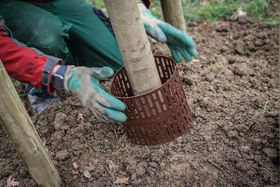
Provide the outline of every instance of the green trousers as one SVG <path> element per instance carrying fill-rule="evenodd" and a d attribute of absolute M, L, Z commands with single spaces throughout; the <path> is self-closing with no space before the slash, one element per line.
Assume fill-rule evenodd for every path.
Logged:
<path fill-rule="evenodd" d="M 48 55 L 51 55 L 63 59 L 65 64 L 71 64 L 79 66 L 95 67 L 106 66 L 112 67 L 116 72 L 123 64 L 118 45 L 114 36 L 93 10 L 93 7 L 85 0 L 57 0 L 47 3 L 35 3 L 31 1 L 23 0 L 0 0 L 0 13 L 4 18 L 6 25 L 11 31 L 14 38 L 28 46 L 38 49 Z"/>

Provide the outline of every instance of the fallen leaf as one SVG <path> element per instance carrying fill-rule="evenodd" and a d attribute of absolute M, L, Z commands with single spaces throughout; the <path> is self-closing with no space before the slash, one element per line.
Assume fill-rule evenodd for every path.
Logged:
<path fill-rule="evenodd" d="M 79 173 L 80 172 L 76 170 L 72 170 L 72 175 L 78 175 Z"/>
<path fill-rule="evenodd" d="M 201 30 L 205 30 L 209 28 L 209 23 L 205 21 L 203 22 L 199 25 L 199 27 Z"/>
<path fill-rule="evenodd" d="M 7 180 L 7 182 L 6 187 L 14 187 L 19 185 L 19 182 L 14 180 L 16 179 L 14 178 L 13 178 L 10 176 Z"/>
<path fill-rule="evenodd" d="M 192 63 L 197 63 L 201 60 L 198 59 L 192 59 Z"/>
<path fill-rule="evenodd" d="M 96 167 L 96 164 L 92 163 L 90 163 L 89 166 L 87 166 L 88 171 L 94 171 Z"/>
<path fill-rule="evenodd" d="M 83 173 L 84 176 L 89 179 L 90 177 L 91 179 L 91 173 L 90 175 L 89 171 L 85 170 Z"/>
<path fill-rule="evenodd" d="M 111 160 L 107 160 L 108 167 L 108 171 L 111 175 L 115 173 L 115 170 L 116 166 Z"/>
<path fill-rule="evenodd" d="M 77 163 L 75 162 L 73 163 L 72 164 L 72 165 L 74 169 L 78 169 L 79 167 Z"/>
<path fill-rule="evenodd" d="M 115 181 L 114 180 L 114 184 L 128 184 L 128 182 L 129 178 L 127 177 L 117 177 Z"/>
<path fill-rule="evenodd" d="M 78 113 L 77 120 L 78 121 L 84 121 L 84 118 L 82 114 L 80 113 Z"/>
<path fill-rule="evenodd" d="M 220 21 L 216 27 L 216 31 L 219 32 L 228 32 L 230 28 L 230 26 L 229 22 L 223 21 L 221 23 Z"/>
<path fill-rule="evenodd" d="M 237 11 L 230 17 L 230 20 L 235 21 L 237 21 L 240 17 L 244 17 L 247 16 L 247 12 L 244 12 L 242 9 L 242 7 L 239 7 Z"/>

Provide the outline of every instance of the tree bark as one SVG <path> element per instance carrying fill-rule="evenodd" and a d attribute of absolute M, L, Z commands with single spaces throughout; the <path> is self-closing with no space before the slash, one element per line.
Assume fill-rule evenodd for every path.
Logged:
<path fill-rule="evenodd" d="M 38 186 L 49 187 L 59 187 L 62 183 L 57 171 L 54 166 L 48 155 L 46 150 L 42 143 L 38 134 L 16 91 L 1 61 L 0 62 L 0 102 L 1 100 L 0 109 L 0 125 L 2 125 L 15 146 L 16 151 L 18 152 L 27 167 L 29 172 L 34 180 Z"/>
<path fill-rule="evenodd" d="M 185 32 L 186 32 L 186 28 L 184 16 L 182 6 L 181 0 L 159 0 L 161 1 L 161 5 L 164 18 L 164 20 L 172 25 L 177 28 Z"/>
<path fill-rule="evenodd" d="M 104 0 L 105 4 L 113 27 L 123 59 L 126 70 L 127 70 L 128 76 L 134 95 L 137 95 L 157 88 L 161 86 L 161 81 L 157 70 L 152 52 L 148 40 L 140 14 L 136 0 Z"/>

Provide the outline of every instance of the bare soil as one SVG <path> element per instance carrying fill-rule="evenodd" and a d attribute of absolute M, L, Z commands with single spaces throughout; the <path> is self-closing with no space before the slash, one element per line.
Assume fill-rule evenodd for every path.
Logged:
<path fill-rule="evenodd" d="M 200 54 L 191 64 L 182 63 L 178 66 L 186 94 L 193 114 L 194 126 L 189 133 L 168 144 L 150 147 L 132 145 L 124 133 L 122 125 L 110 125 L 95 123 L 89 111 L 82 106 L 76 98 L 72 96 L 68 97 L 62 102 L 55 104 L 42 114 L 33 116 L 32 119 L 58 170 L 65 186 L 119 186 L 146 186 L 276 186 L 280 186 L 279 169 L 279 115 L 280 107 L 279 96 L 278 61 L 279 43 L 277 27 L 268 27 L 250 22 L 250 20 L 244 19 L 237 22 L 222 22 L 216 27 L 207 27 L 201 24 L 193 24 L 190 33 L 196 41 Z M 6 186 L 7 177 L 11 176 L 23 186 L 35 186 L 24 165 L 15 151 L 4 130 L 0 128 L 0 186 Z M 153 44 L 153 51 L 157 54 L 169 54 L 167 48 L 159 44 Z"/>

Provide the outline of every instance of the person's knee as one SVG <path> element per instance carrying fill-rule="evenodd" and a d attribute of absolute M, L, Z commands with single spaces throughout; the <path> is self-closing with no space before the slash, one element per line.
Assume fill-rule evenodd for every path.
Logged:
<path fill-rule="evenodd" d="M 63 57 L 67 52 L 66 50 L 67 48 L 64 36 L 68 36 L 67 35 L 63 29 L 63 25 L 59 19 L 54 16 L 50 17 L 46 17 L 42 16 L 37 19 L 36 20 L 31 27 L 30 32 L 30 39 L 27 43 L 28 46 L 34 47 L 49 55 L 57 56 L 58 57 L 63 58 Z"/>
<path fill-rule="evenodd" d="M 34 47 L 49 55 L 52 55 L 60 57 L 63 53 L 67 52 L 66 43 L 63 38 L 68 35 L 64 28 L 63 24 L 58 17 L 51 13 L 24 1 L 12 1 L 4 0 L 0 2 L 0 14 L 4 17 L 6 25 L 12 32 L 13 37 L 19 41 L 25 44 L 29 47 Z"/>

